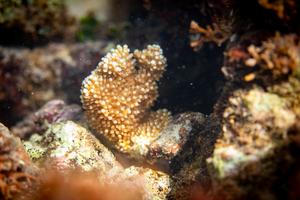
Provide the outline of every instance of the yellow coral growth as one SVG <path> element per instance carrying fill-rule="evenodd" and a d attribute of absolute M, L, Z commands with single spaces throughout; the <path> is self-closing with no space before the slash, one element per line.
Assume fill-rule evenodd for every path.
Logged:
<path fill-rule="evenodd" d="M 154 139 L 157 135 L 167 124 L 170 118 L 170 113 L 164 109 L 154 112 L 149 110 L 158 96 L 157 85 L 156 81 L 159 80 L 166 67 L 166 58 L 163 56 L 161 48 L 157 45 L 150 45 L 145 49 L 141 51 L 136 49 L 132 54 L 127 45 L 122 46 L 118 45 L 116 49 L 111 50 L 102 60 L 97 67 L 83 82 L 81 93 L 81 97 L 82 103 L 91 126 L 113 143 L 122 151 L 128 151 L 132 144 L 132 136 L 144 136 L 149 139 Z"/>

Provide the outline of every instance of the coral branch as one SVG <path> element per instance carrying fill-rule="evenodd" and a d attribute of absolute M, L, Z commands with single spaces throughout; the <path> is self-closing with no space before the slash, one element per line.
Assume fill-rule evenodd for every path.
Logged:
<path fill-rule="evenodd" d="M 140 136 L 147 143 L 154 139 L 157 135 L 168 123 L 170 116 L 169 112 L 165 110 L 159 110 L 155 112 L 150 112 L 149 109 L 152 106 L 158 95 L 156 80 L 157 82 L 165 70 L 166 64 L 166 60 L 162 53 L 162 51 L 158 45 L 150 45 L 145 49 L 141 51 L 137 50 L 132 54 L 127 45 L 121 46 L 118 45 L 116 49 L 114 49 L 104 57 L 97 67 L 83 82 L 81 100 L 91 126 L 113 143 L 122 151 L 126 151 L 130 149 L 133 136 Z"/>
<path fill-rule="evenodd" d="M 227 40 L 229 36 L 228 37 L 229 34 L 222 30 L 221 29 L 216 23 L 213 23 L 211 27 L 209 24 L 206 28 L 202 28 L 197 22 L 193 21 L 191 21 L 190 26 L 190 30 L 189 30 L 192 37 L 191 38 L 190 46 L 196 50 L 200 49 L 205 42 L 213 42 L 217 44 L 219 46 L 221 46 L 222 43 Z"/>
<path fill-rule="evenodd" d="M 274 78 L 278 78 L 286 75 L 291 74 L 295 76 L 299 76 L 300 56 L 299 52 L 300 50 L 300 45 L 299 38 L 295 35 L 291 34 L 282 36 L 278 33 L 276 35 L 268 40 L 263 42 L 261 46 L 257 47 L 258 46 L 251 45 L 248 47 L 248 51 L 251 57 L 251 58 L 247 59 L 245 63 L 247 67 L 253 67 L 259 65 L 261 70 L 270 72 Z"/>

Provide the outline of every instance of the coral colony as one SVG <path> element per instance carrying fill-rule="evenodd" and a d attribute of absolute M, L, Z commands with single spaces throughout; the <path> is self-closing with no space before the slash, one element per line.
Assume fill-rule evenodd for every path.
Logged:
<path fill-rule="evenodd" d="M 83 106 L 86 111 L 86 115 L 89 120 L 90 124 L 99 134 L 103 134 L 108 140 L 115 144 L 118 149 L 126 153 L 130 148 L 134 139 L 149 144 L 168 123 L 170 119 L 170 114 L 167 110 L 163 109 L 155 111 L 148 110 L 152 106 L 158 95 L 157 86 L 157 82 L 161 77 L 166 67 L 166 60 L 161 49 L 158 45 L 148 45 L 147 48 L 141 51 L 136 49 L 132 54 L 127 45 L 121 46 L 118 45 L 116 49 L 114 49 L 104 57 L 95 70 L 83 81 L 81 98 Z"/>

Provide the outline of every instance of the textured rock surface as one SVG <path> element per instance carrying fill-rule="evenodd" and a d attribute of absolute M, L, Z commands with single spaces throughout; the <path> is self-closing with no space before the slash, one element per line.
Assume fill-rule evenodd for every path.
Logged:
<path fill-rule="evenodd" d="M 31 158 L 36 164 L 43 169 L 54 169 L 67 172 L 75 169 L 95 173 L 100 183 L 107 184 L 109 190 L 111 183 L 113 187 L 119 187 L 123 188 L 126 185 L 132 188 L 139 188 L 143 200 L 150 200 L 154 199 L 161 200 L 166 199 L 166 196 L 170 190 L 170 179 L 168 175 L 159 171 L 141 167 L 134 167 L 134 166 L 124 169 L 111 152 L 103 145 L 87 130 L 83 127 L 71 121 L 52 124 L 44 134 L 40 135 L 35 134 L 31 136 L 29 140 L 23 143 Z"/>
<path fill-rule="evenodd" d="M 274 199 L 288 196 L 287 192 L 282 186 L 289 181 L 283 180 L 288 178 L 293 165 L 298 161 L 294 154 L 295 149 L 293 140 L 291 140 L 291 133 L 298 135 L 299 131 L 293 131 L 300 115 L 299 108 L 299 80 L 295 79 L 291 77 L 289 81 L 283 83 L 270 86 L 266 91 L 259 87 L 254 87 L 249 90 L 238 90 L 229 98 L 227 106 L 223 114 L 222 136 L 217 142 L 212 157 L 208 159 L 209 169 L 212 179 L 214 193 L 224 196 L 225 199 L 243 199 L 250 196 L 256 199 L 263 199 L 266 197 L 270 199 Z"/>
<path fill-rule="evenodd" d="M 161 172 L 147 168 L 140 167 L 136 167 L 132 166 L 133 167 L 126 168 L 124 173 L 125 177 L 125 182 L 127 179 L 127 181 L 131 179 L 135 180 L 130 184 L 139 184 L 136 180 L 139 180 L 140 184 L 144 185 L 143 186 L 143 190 L 144 188 L 145 192 L 143 199 L 146 200 L 162 200 L 166 199 L 166 197 L 170 190 L 170 179 L 168 175 L 162 172 Z"/>
<path fill-rule="evenodd" d="M 83 79 L 99 61 L 105 50 L 106 42 L 101 42 L 86 43 L 69 45 L 63 44 L 50 44 L 44 47 L 32 49 L 18 48 L 10 48 L 0 47 L 0 119 L 4 124 L 11 125 L 33 111 L 36 110 L 50 100 L 57 98 L 62 99 L 70 103 L 80 103 L 79 99 L 80 93 L 79 89 Z"/>
<path fill-rule="evenodd" d="M 108 175 L 114 175 L 117 171 L 123 169 L 115 159 L 114 155 L 103 145 L 89 132 L 84 128 L 71 121 L 53 124 L 46 132 L 43 136 L 37 135 L 32 135 L 30 139 L 24 143 L 25 147 L 33 161 L 43 167 L 51 166 L 62 170 L 72 168 L 74 169 L 79 168 L 85 171 L 97 170 L 98 173 L 102 175 L 104 174 Z"/>
<path fill-rule="evenodd" d="M 173 158 L 182 150 L 189 138 L 192 138 L 195 133 L 204 123 L 206 118 L 203 114 L 199 113 L 183 113 L 174 117 L 174 118 L 169 124 L 151 144 L 149 145 L 146 156 L 148 162 L 164 166 L 168 168 L 169 164 L 171 163 Z"/>
<path fill-rule="evenodd" d="M 81 106 L 74 104 L 70 105 L 66 105 L 63 100 L 52 100 L 48 102 L 35 113 L 29 115 L 13 127 L 12 128 L 12 133 L 22 139 L 27 139 L 33 134 L 43 134 L 48 128 L 52 123 L 67 121 L 67 120 L 78 121 L 82 120 L 83 116 Z"/>

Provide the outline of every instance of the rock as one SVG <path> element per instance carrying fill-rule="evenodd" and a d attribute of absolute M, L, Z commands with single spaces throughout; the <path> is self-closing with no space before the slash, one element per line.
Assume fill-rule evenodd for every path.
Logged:
<path fill-rule="evenodd" d="M 48 102 L 42 107 L 34 113 L 29 115 L 13 127 L 12 128 L 12 133 L 17 136 L 23 139 L 27 139 L 33 134 L 43 134 L 48 128 L 52 123 L 67 121 L 67 120 L 80 121 L 83 117 L 82 110 L 80 106 L 75 104 L 68 105 L 62 100 L 52 100 Z"/>
<path fill-rule="evenodd" d="M 222 136 L 217 142 L 212 156 L 207 160 L 212 180 L 213 190 L 216 195 L 221 195 L 226 199 L 243 199 L 250 197 L 257 199 L 275 199 L 279 195 L 287 195 L 283 189 L 282 186 L 291 172 L 291 167 L 297 160 L 291 148 L 294 144 L 290 137 L 291 131 L 297 122 L 297 118 L 299 118 L 299 97 L 294 96 L 299 89 L 295 86 L 299 85 L 299 81 L 291 78 L 289 82 L 271 86 L 265 92 L 262 88 L 255 86 L 249 90 L 237 90 L 229 99 L 228 104 L 223 114 Z M 299 131 L 295 133 L 298 135 Z"/>
<path fill-rule="evenodd" d="M 133 179 L 134 180 L 132 184 L 137 184 L 135 180 L 139 180 L 142 184 L 145 191 L 145 194 L 143 198 L 145 200 L 162 200 L 166 199 L 168 192 L 169 194 L 170 188 L 170 179 L 168 175 L 162 172 L 161 172 L 147 168 L 140 167 L 136 167 L 132 166 L 133 167 L 126 168 L 125 171 L 125 180 L 129 180 Z"/>
<path fill-rule="evenodd" d="M 106 42 L 103 41 L 93 42 L 89 42 L 69 45 L 63 44 L 52 43 L 47 46 L 33 49 L 19 48 L 0 47 L 0 120 L 9 126 L 13 125 L 19 120 L 30 113 L 38 109 L 50 100 L 58 98 L 70 103 L 80 103 L 80 93 L 79 88 L 84 77 L 86 77 L 91 70 L 98 62 L 105 52 Z"/>
<path fill-rule="evenodd" d="M 77 170 L 88 172 L 95 173 L 101 184 L 107 184 L 108 190 L 111 184 L 118 187 L 130 186 L 131 189 L 138 188 L 143 195 L 143 200 L 161 200 L 166 199 L 166 196 L 170 190 L 170 179 L 168 175 L 162 172 L 142 167 L 136 167 L 134 166 L 124 169 L 111 152 L 103 145 L 87 130 L 83 127 L 71 121 L 53 123 L 44 134 L 40 135 L 36 134 L 32 135 L 29 140 L 24 142 L 25 147 L 33 161 L 44 170 L 52 169 L 54 168 L 59 171 L 66 172 L 66 176 L 68 176 L 68 171 Z"/>
<path fill-rule="evenodd" d="M 44 135 L 32 135 L 28 141 L 24 142 L 25 147 L 33 161 L 41 167 L 48 168 L 56 168 L 60 170 L 69 169 L 76 169 L 78 168 L 84 171 L 89 171 L 96 170 L 99 176 L 106 177 L 112 176 L 122 169 L 121 165 L 116 160 L 113 154 L 103 145 L 88 131 L 83 127 L 71 121 L 62 122 L 51 125 Z"/>
<path fill-rule="evenodd" d="M 164 129 L 157 139 L 156 139 L 150 144 L 149 149 L 146 156 L 148 162 L 159 165 L 167 167 L 174 157 L 180 152 L 187 141 L 205 122 L 205 116 L 200 113 L 183 113 L 174 117 L 174 118 L 170 123 L 167 128 Z"/>

